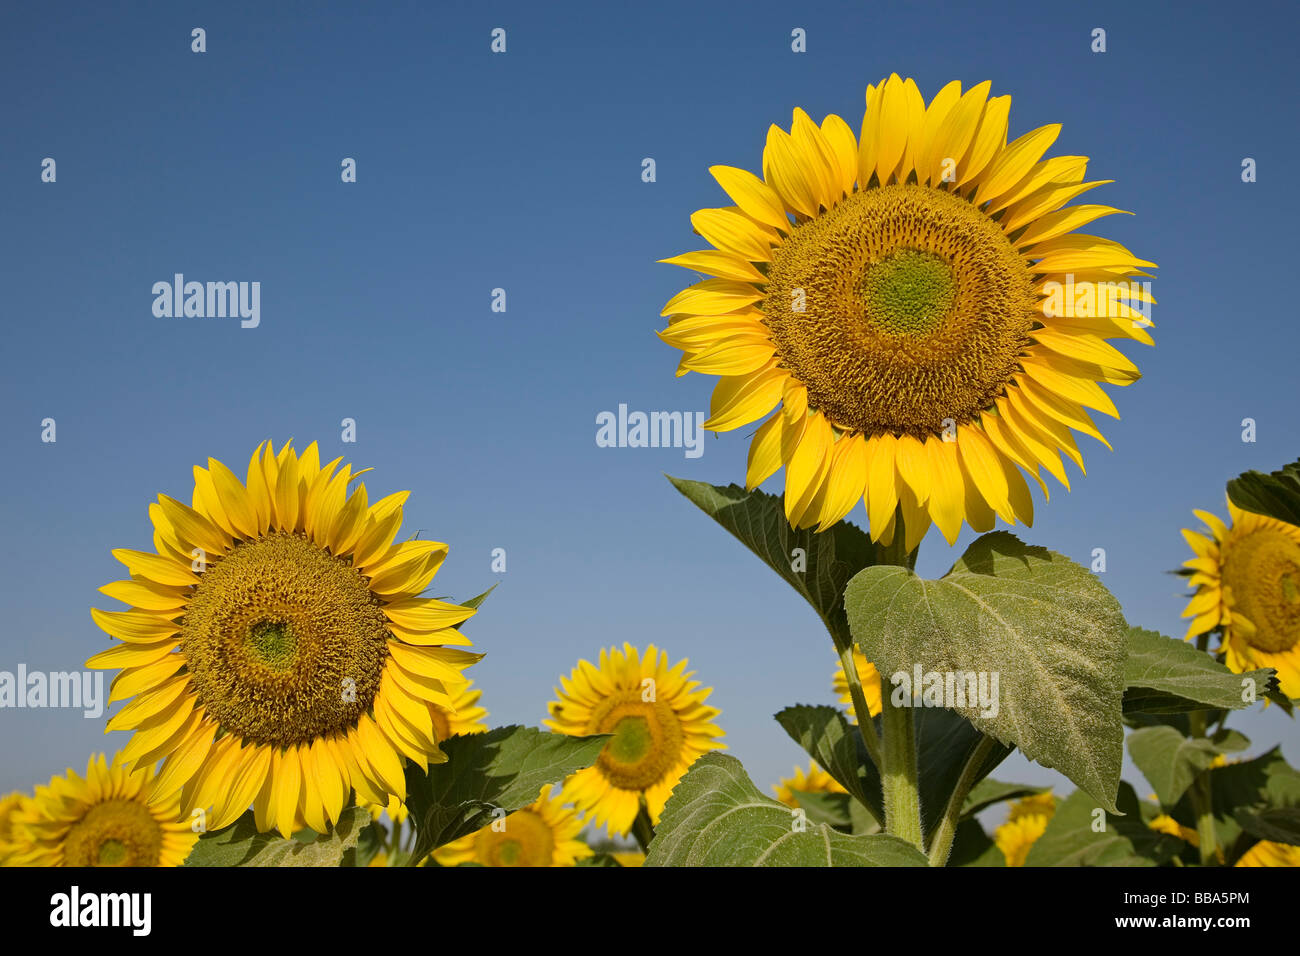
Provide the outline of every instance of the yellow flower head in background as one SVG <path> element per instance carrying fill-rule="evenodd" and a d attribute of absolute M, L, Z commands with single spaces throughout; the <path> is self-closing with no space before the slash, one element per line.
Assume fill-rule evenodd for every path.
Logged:
<path fill-rule="evenodd" d="M 806 772 L 796 765 L 793 777 L 782 779 L 779 784 L 772 787 L 778 801 L 792 808 L 797 808 L 799 804 L 796 791 L 806 793 L 831 793 L 842 794 L 847 792 L 830 774 L 813 761 Z"/>
<path fill-rule="evenodd" d="M 438 709 L 453 710 L 455 695 L 467 684 L 462 670 L 480 657 L 451 646 L 470 644 L 454 627 L 475 613 L 472 609 L 417 596 L 427 587 L 448 551 L 442 543 L 415 540 L 395 545 L 407 491 L 370 503 L 364 485 L 340 458 L 322 467 L 315 443 L 299 455 L 288 444 L 276 453 L 267 441 L 252 454 L 245 483 L 214 458 L 194 470 L 195 486 L 190 506 L 162 494 L 150 508 L 155 552 L 114 550 L 131 575 L 100 590 L 132 607 L 125 611 L 91 610 L 97 624 L 121 642 L 87 661 L 91 668 L 122 668 L 112 685 L 109 702 L 134 698 L 108 722 L 108 730 L 134 729 L 121 759 L 136 769 L 165 760 L 154 785 L 160 795 L 181 790 L 181 813 L 212 807 L 208 829 L 222 829 L 253 804 L 257 828 L 288 834 L 305 826 L 322 833 L 338 818 L 354 789 L 360 802 L 387 805 L 390 796 L 405 799 L 404 757 L 422 766 L 446 759 L 438 747 Z"/>
<path fill-rule="evenodd" d="M 25 796 L 20 792 L 15 791 L 0 798 L 0 866 L 4 866 L 13 850 L 14 829 L 12 820 L 21 807 Z"/>
<path fill-rule="evenodd" d="M 858 676 L 871 716 L 878 716 L 882 710 L 881 693 L 881 678 L 876 668 L 855 645 L 853 649 L 853 657 Z M 840 702 L 847 710 L 849 722 L 853 723 L 857 721 L 848 682 L 841 662 L 837 667 L 832 680 L 832 687 Z"/>
<path fill-rule="evenodd" d="M 1125 280 L 1151 264 L 1116 242 L 1072 231 L 1117 209 L 1101 205 L 1063 206 L 1101 182 L 1085 182 L 1086 156 L 1042 158 L 1061 128 L 1047 125 L 1007 143 L 1009 96 L 990 98 L 988 81 L 964 92 L 954 80 L 926 105 L 915 82 L 894 76 L 868 88 L 860 138 L 835 114 L 819 124 L 796 108 L 790 132 L 771 126 L 762 158 L 762 178 L 737 168 L 716 165 L 710 170 L 736 205 L 695 212 L 691 224 L 715 248 L 663 260 L 711 276 L 674 296 L 663 309 L 671 324 L 659 337 L 684 353 L 678 371 L 719 375 L 706 428 L 721 432 L 749 425 L 781 406 L 757 431 L 751 444 L 746 485 L 757 487 L 784 465 L 786 515 L 794 526 L 828 528 L 864 500 L 873 540 L 892 542 L 896 506 L 902 505 L 910 551 L 934 522 L 952 544 L 964 520 L 977 531 L 991 530 L 995 516 L 1032 523 L 1033 504 L 1019 466 L 1042 484 L 1041 466 L 1069 488 L 1060 451 L 1084 467 L 1071 430 L 1102 439 L 1086 409 L 1119 415 L 1098 382 L 1126 385 L 1140 377 L 1137 367 L 1105 339 L 1130 338 L 1151 344 L 1141 303 L 1153 301 L 1145 287 Z"/>
<path fill-rule="evenodd" d="M 615 834 L 628 833 L 644 800 L 652 823 L 657 823 L 670 792 L 691 764 L 704 752 L 721 747 L 722 730 L 712 723 L 721 711 L 704 704 L 712 689 L 699 690 L 685 659 L 670 667 L 668 656 L 651 645 L 641 654 L 629 644 L 600 652 L 598 667 L 583 659 L 557 690 L 558 699 L 549 704 L 550 719 L 543 722 L 554 731 L 572 735 L 613 734 L 594 766 L 575 773 L 564 784 L 564 797 Z"/>
<path fill-rule="evenodd" d="M 1023 866 L 1028 853 L 1034 842 L 1042 836 L 1055 810 L 1055 798 L 1050 792 L 1024 797 L 1011 805 L 1007 821 L 996 829 L 993 840 L 1005 857 L 1007 866 L 1016 867 Z"/>
<path fill-rule="evenodd" d="M 1238 673 L 1258 668 L 1275 668 L 1282 692 L 1291 698 L 1300 697 L 1300 527 L 1272 518 L 1242 510 L 1228 500 L 1231 529 L 1214 514 L 1199 510 L 1193 511 L 1209 529 L 1206 534 L 1184 529 L 1183 534 L 1196 556 L 1183 564 L 1191 573 L 1188 584 L 1196 589 L 1182 615 L 1191 618 L 1187 639 L 1221 628 L 1226 667 Z"/>
<path fill-rule="evenodd" d="M 11 851 L 7 865 L 33 866 L 118 867 L 180 866 L 200 837 L 188 815 L 182 814 L 177 791 L 160 798 L 153 786 L 154 774 L 152 766 L 131 772 L 118 754 L 110 766 L 102 754 L 89 759 L 84 779 L 69 768 L 65 776 L 52 778 L 48 786 L 38 786 L 34 798 L 25 798 L 11 820 Z"/>
<path fill-rule="evenodd" d="M 1238 867 L 1300 867 L 1300 847 L 1293 845 L 1269 841 L 1260 841 L 1252 846 L 1234 865 Z"/>
<path fill-rule="evenodd" d="M 584 825 L 577 813 L 559 796 L 552 797 L 552 785 L 543 786 L 538 800 L 528 807 L 514 812 L 474 833 L 461 838 L 434 851 L 434 858 L 441 866 L 456 866 L 465 862 L 494 867 L 527 867 L 572 866 L 580 859 L 591 856 L 593 852 L 579 837 Z"/>

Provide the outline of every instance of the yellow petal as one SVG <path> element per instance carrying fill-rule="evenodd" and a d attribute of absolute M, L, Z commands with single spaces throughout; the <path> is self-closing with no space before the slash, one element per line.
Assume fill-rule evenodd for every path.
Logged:
<path fill-rule="evenodd" d="M 767 278 L 750 263 L 738 256 L 718 250 L 702 250 L 684 254 L 666 259 L 658 260 L 662 263 L 678 265 L 691 270 L 724 279 L 741 282 L 764 284 Z"/>
<path fill-rule="evenodd" d="M 760 485 L 774 474 L 782 465 L 780 450 L 782 418 L 779 414 L 770 418 L 760 426 L 751 442 L 748 455 L 746 475 L 746 489 L 752 490 Z"/>
<path fill-rule="evenodd" d="M 746 261 L 761 262 L 771 261 L 771 242 L 763 229 L 741 211 L 727 208 L 711 208 L 697 211 L 689 217 L 695 231 L 718 249 L 738 256 Z"/>
<path fill-rule="evenodd" d="M 754 219 L 777 229 L 788 231 L 791 225 L 782 205 L 781 199 L 771 187 L 749 171 L 725 165 L 714 165 L 709 170 L 722 188 L 741 210 Z"/>
<path fill-rule="evenodd" d="M 789 374 L 772 363 L 748 375 L 721 378 L 711 395 L 710 416 L 703 427 L 713 431 L 727 431 L 755 421 L 769 413 L 780 399 L 783 383 Z"/>

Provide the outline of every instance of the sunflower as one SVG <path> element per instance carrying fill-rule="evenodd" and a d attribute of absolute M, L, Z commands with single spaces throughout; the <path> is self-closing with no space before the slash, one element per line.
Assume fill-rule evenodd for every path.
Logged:
<path fill-rule="evenodd" d="M 722 731 L 712 722 L 721 711 L 704 703 L 712 689 L 697 690 L 699 682 L 691 681 L 685 658 L 670 668 L 668 655 L 650 645 L 643 654 L 626 642 L 623 649 L 601 650 L 598 667 L 582 659 L 568 678 L 562 677 L 557 700 L 549 704 L 550 719 L 543 722 L 554 731 L 572 735 L 613 734 L 594 765 L 571 776 L 564 785 L 564 796 L 615 834 L 627 834 L 644 803 L 652 824 L 657 823 L 671 790 L 692 763 L 705 751 L 721 748 Z"/>
<path fill-rule="evenodd" d="M 1252 846 L 1234 865 L 1238 867 L 1300 867 L 1300 846 L 1286 844 L 1270 841 L 1260 841 Z"/>
<path fill-rule="evenodd" d="M 485 722 L 488 712 L 477 704 L 483 691 L 472 688 L 473 680 L 468 680 L 464 686 L 455 690 L 451 693 L 453 710 L 434 705 L 430 709 L 436 740 L 442 741 L 456 735 L 486 732 L 489 728 Z M 386 804 L 365 804 L 373 820 L 378 820 L 386 812 L 392 822 L 400 824 L 406 820 L 408 812 L 404 803 L 395 796 L 391 796 Z"/>
<path fill-rule="evenodd" d="M 785 465 L 785 515 L 795 527 L 827 529 L 864 500 L 873 541 L 892 542 L 896 507 L 901 506 L 909 552 L 934 522 L 952 544 L 964 520 L 979 531 L 992 529 L 995 516 L 1032 523 L 1033 503 L 1019 465 L 1047 489 L 1040 466 L 1069 488 L 1060 450 L 1084 468 L 1071 429 L 1104 440 L 1085 409 L 1119 415 L 1098 382 L 1125 385 L 1139 378 L 1138 368 L 1104 339 L 1129 337 L 1152 345 L 1138 302 L 1153 302 L 1145 287 L 1125 280 L 1151 264 L 1114 241 L 1071 231 L 1118 209 L 1099 205 L 1063 206 L 1102 182 L 1085 182 L 1086 156 L 1042 158 L 1061 126 L 1042 126 L 1007 144 L 1009 96 L 990 98 L 987 81 L 963 93 L 958 81 L 943 87 L 927 107 L 915 82 L 894 76 L 868 89 L 860 138 L 835 114 L 818 124 L 797 108 L 789 131 L 769 128 L 759 176 L 727 165 L 709 170 L 736 205 L 695 212 L 694 230 L 715 247 L 662 260 L 710 276 L 675 295 L 662 310 L 671 324 L 659 337 L 684 353 L 677 371 L 720 375 L 705 427 L 721 433 L 758 421 L 780 404 L 781 409 L 757 429 L 750 448 L 746 484 L 754 489 Z"/>
<path fill-rule="evenodd" d="M 287 835 L 305 826 L 322 833 L 340 815 L 354 789 L 359 802 L 386 805 L 390 797 L 405 798 L 404 757 L 423 767 L 446 759 L 438 747 L 437 709 L 454 710 L 455 693 L 467 683 L 461 671 L 481 657 L 450 646 L 470 644 L 455 628 L 474 613 L 473 609 L 420 597 L 448 552 L 446 544 L 417 540 L 394 544 L 407 491 L 369 503 L 365 487 L 339 459 L 321 467 L 315 443 L 299 455 L 288 444 L 277 453 L 267 441 L 252 454 L 245 484 L 218 460 L 196 468 L 192 506 L 163 495 L 150 507 L 155 552 L 114 550 L 131 575 L 100 590 L 132 607 L 125 611 L 91 610 L 97 624 L 122 643 L 89 659 L 88 667 L 120 669 L 108 701 L 134 698 L 109 721 L 108 730 L 135 729 L 121 756 L 134 769 L 165 761 L 153 786 L 161 793 L 181 791 L 181 812 L 210 807 L 209 829 L 222 829 L 253 804 L 256 827 Z"/>
<path fill-rule="evenodd" d="M 179 793 L 160 794 L 156 787 L 153 767 L 131 771 L 119 753 L 110 765 L 103 754 L 90 758 L 84 779 L 69 768 L 64 776 L 52 778 L 48 786 L 38 786 L 34 798 L 23 798 L 21 807 L 14 812 L 10 865 L 95 867 L 118 866 L 180 866 L 200 837 L 188 815 L 181 812 Z"/>
<path fill-rule="evenodd" d="M 853 649 L 853 657 L 858 676 L 871 716 L 878 716 L 881 712 L 881 678 L 876 668 L 855 645 Z M 832 680 L 832 687 L 839 700 L 847 709 L 849 721 L 856 724 L 857 720 L 847 679 L 841 662 L 837 667 Z"/>
<path fill-rule="evenodd" d="M 542 787 L 538 801 L 472 833 L 434 850 L 434 858 L 441 866 L 455 866 L 466 863 L 497 867 L 573 866 L 577 860 L 591 856 L 594 852 L 578 837 L 585 825 L 577 813 L 565 805 L 562 796 L 551 797 L 552 785 Z"/>
<path fill-rule="evenodd" d="M 637 850 L 629 850 L 627 851 L 615 851 L 610 854 L 619 865 L 621 867 L 630 868 L 643 867 L 646 856 L 644 852 Z"/>
<path fill-rule="evenodd" d="M 1186 638 L 1221 629 L 1220 647 L 1228 667 L 1238 673 L 1258 668 L 1274 668 L 1282 691 L 1288 698 L 1300 697 L 1300 527 L 1269 517 L 1242 510 L 1228 500 L 1231 528 L 1214 514 L 1199 510 L 1193 512 L 1209 529 L 1204 534 L 1184 529 L 1183 534 L 1196 556 L 1184 563 L 1189 585 L 1196 589 L 1182 615 L 1192 618 Z"/>
<path fill-rule="evenodd" d="M 1005 857 L 1007 866 L 1014 867 L 1023 866 L 1028 853 L 1034 842 L 1042 836 L 1055 810 L 1055 798 L 1050 792 L 1024 797 L 1011 805 L 1007 821 L 996 829 L 993 841 Z"/>
<path fill-rule="evenodd" d="M 793 777 L 782 779 L 779 784 L 773 787 L 777 801 L 796 809 L 799 805 L 797 792 L 808 793 L 826 793 L 843 794 L 847 792 L 835 779 L 814 761 L 811 761 L 807 773 L 796 765 Z"/>
<path fill-rule="evenodd" d="M 13 820 L 17 812 L 21 807 L 24 800 L 24 794 L 15 791 L 0 798 L 0 866 L 5 865 L 14 847 L 15 832 Z"/>

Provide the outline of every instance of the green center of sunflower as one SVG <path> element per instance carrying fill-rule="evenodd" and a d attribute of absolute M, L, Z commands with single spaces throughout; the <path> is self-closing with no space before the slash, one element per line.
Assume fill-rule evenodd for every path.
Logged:
<path fill-rule="evenodd" d="M 271 670 L 286 670 L 295 661 L 297 642 L 292 627 L 284 621 L 265 621 L 255 625 L 250 629 L 247 642 L 250 656 Z"/>
<path fill-rule="evenodd" d="M 957 288 L 951 267 L 939 255 L 901 247 L 877 263 L 868 264 L 861 278 L 861 295 L 864 302 L 867 321 L 882 331 L 896 335 L 923 336 L 933 333 L 950 311 L 955 301 Z"/>
<path fill-rule="evenodd" d="M 204 572 L 181 622 L 181 647 L 198 700 L 223 729 L 255 743 L 288 746 L 350 729 L 375 697 L 387 658 L 388 621 L 364 579 L 351 565 L 297 535 L 277 533 L 239 545 Z"/>
<path fill-rule="evenodd" d="M 1019 356 L 1029 340 L 1037 305 L 1032 272 L 998 225 L 969 202 L 951 193 L 913 184 L 896 184 L 856 192 L 822 215 L 796 226 L 774 255 L 762 310 L 782 364 L 808 389 L 810 408 L 821 411 L 842 431 L 926 437 L 943 432 L 945 418 L 960 424 L 976 420 L 1005 389 L 1018 369 Z"/>
<path fill-rule="evenodd" d="M 646 719 L 638 716 L 628 716 L 618 721 L 614 728 L 614 738 L 607 744 L 612 759 L 625 763 L 636 763 L 643 759 L 654 745 Z"/>
<path fill-rule="evenodd" d="M 607 698 L 593 712 L 588 732 L 609 734 L 613 737 L 605 746 L 597 760 L 597 766 L 612 786 L 629 791 L 642 791 L 660 781 L 681 759 L 684 737 L 680 720 L 673 708 L 663 701 L 648 702 L 641 700 L 639 691 L 625 695 Z"/>
<path fill-rule="evenodd" d="M 552 863 L 555 844 L 552 828 L 541 816 L 532 810 L 524 809 L 511 814 L 504 819 L 504 830 L 496 831 L 489 826 L 481 830 L 475 841 L 476 858 L 481 865 L 503 867 L 535 867 L 548 866 Z"/>
<path fill-rule="evenodd" d="M 65 865 L 98 867 L 121 866 L 156 866 L 160 857 L 163 837 L 161 827 L 144 804 L 134 800 L 118 799 L 93 804 L 69 829 L 63 841 Z"/>
<path fill-rule="evenodd" d="M 1268 653 L 1279 653 L 1289 650 L 1300 641 L 1300 591 L 1296 588 L 1300 578 L 1300 546 L 1293 538 L 1276 528 L 1262 527 L 1229 539 L 1225 548 L 1222 573 L 1223 584 L 1230 589 L 1233 597 L 1233 611 L 1246 617 L 1254 628 L 1254 634 L 1241 636 L 1252 648 Z"/>

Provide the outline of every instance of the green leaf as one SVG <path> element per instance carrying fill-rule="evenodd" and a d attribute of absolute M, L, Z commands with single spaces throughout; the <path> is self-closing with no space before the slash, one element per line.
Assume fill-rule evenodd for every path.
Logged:
<path fill-rule="evenodd" d="M 875 566 L 858 573 L 849 584 L 844 601 L 856 641 L 885 678 L 901 671 L 912 677 L 914 666 L 943 675 L 982 673 L 999 678 L 995 706 L 984 712 L 978 701 L 954 702 L 954 709 L 982 731 L 1044 765 L 1059 770 L 1112 811 L 1123 757 L 1123 727 L 1120 717 L 1127 629 L 1118 603 L 1087 569 L 1043 548 L 1027 546 L 1007 532 L 996 532 L 977 539 L 944 578 L 931 582 L 902 567 Z"/>
<path fill-rule="evenodd" d="M 847 646 L 851 641 L 843 600 L 845 587 L 854 574 L 878 561 L 878 550 L 865 532 L 850 523 L 841 521 L 822 533 L 795 530 L 788 524 L 780 498 L 760 491 L 747 492 L 738 485 L 718 486 L 668 476 L 674 487 L 732 534 L 795 589 L 812 606 L 837 642 Z M 807 566 L 796 572 L 795 549 L 800 549 Z"/>
<path fill-rule="evenodd" d="M 496 810 L 511 813 L 536 801 L 543 785 L 556 783 L 575 771 L 593 765 L 609 736 L 576 737 L 515 725 L 480 733 L 451 737 L 442 747 L 448 758 L 445 763 L 431 765 L 427 772 L 410 763 L 406 764 L 407 806 L 418 833 L 412 859 L 417 861 L 436 848 L 481 828 L 491 821 Z"/>
<path fill-rule="evenodd" d="M 798 744 L 858 802 L 869 809 L 877 820 L 883 820 L 883 813 L 880 778 L 876 769 L 869 759 L 857 728 L 849 723 L 841 710 L 828 706 L 796 705 L 778 712 L 774 718 Z"/>
<path fill-rule="evenodd" d="M 956 829 L 949 857 L 946 865 L 950 867 L 1006 867 L 1006 861 L 1002 852 L 975 819 L 968 818 L 961 821 Z"/>
<path fill-rule="evenodd" d="M 246 812 L 232 825 L 216 832 L 206 834 L 195 844 L 184 865 L 223 867 L 249 866 L 270 867 L 335 867 L 342 863 L 345 853 L 356 847 L 359 835 L 370 819 L 367 811 L 359 806 L 344 809 L 331 833 L 317 835 L 305 832 L 286 840 L 275 833 L 258 833 L 251 810 Z"/>
<path fill-rule="evenodd" d="M 340 865 L 350 867 L 368 867 L 371 862 L 379 853 L 384 851 L 386 839 L 386 830 L 382 825 L 372 819 L 369 824 L 361 828 L 356 845 L 346 850 L 341 861 Z"/>
<path fill-rule="evenodd" d="M 1172 836 L 1151 830 L 1142 822 L 1139 803 L 1131 786 L 1122 781 L 1118 789 L 1116 803 L 1123 816 L 1106 812 L 1093 797 L 1081 790 L 1076 791 L 1058 806 L 1044 833 L 1031 847 L 1025 862 L 1025 866 L 1130 866 L 1147 867 L 1165 864 L 1182 850 L 1182 841 Z"/>
<path fill-rule="evenodd" d="M 1197 650 L 1195 646 L 1143 628 L 1133 627 L 1128 630 L 1128 655 L 1124 667 L 1125 688 L 1123 705 L 1125 713 L 1170 714 L 1211 709 L 1242 709 L 1255 701 L 1243 698 L 1247 678 L 1255 682 L 1256 696 L 1263 695 L 1274 672 L 1268 668 L 1239 674 L 1233 673 L 1207 653 Z"/>
<path fill-rule="evenodd" d="M 808 820 L 813 823 L 822 824 L 847 832 L 852 831 L 852 819 L 849 805 L 852 799 L 848 794 L 791 790 L 799 808 L 804 810 Z"/>
<path fill-rule="evenodd" d="M 1134 762 L 1152 786 L 1162 805 L 1174 806 L 1200 773 L 1209 768 L 1219 753 L 1219 749 L 1208 739 L 1184 736 L 1172 727 L 1154 726 L 1133 731 L 1128 737 L 1128 747 Z"/>
<path fill-rule="evenodd" d="M 764 796 L 752 783 L 737 759 L 711 752 L 699 758 L 675 788 L 665 808 L 649 850 L 646 866 L 927 866 L 927 859 L 914 847 L 898 838 L 884 835 L 848 835 L 821 824 L 804 821 L 802 831 L 798 812 Z"/>
<path fill-rule="evenodd" d="M 1286 762 L 1278 746 L 1256 758 L 1213 768 L 1209 772 L 1212 808 L 1218 843 L 1222 847 L 1234 847 L 1243 831 L 1237 815 L 1241 809 L 1257 810 L 1300 806 L 1300 772 Z M 1195 815 L 1188 795 L 1184 795 L 1169 815 L 1185 826 L 1195 827 Z M 1251 844 L 1252 840 L 1234 848 L 1238 851 L 1226 861 L 1230 864 Z"/>
<path fill-rule="evenodd" d="M 1244 831 L 1257 839 L 1300 846 L 1300 807 L 1279 807 L 1254 811 L 1246 809 L 1239 809 L 1236 814 L 1236 820 Z"/>
<path fill-rule="evenodd" d="M 918 760 L 918 792 L 920 799 L 923 832 L 927 840 L 939 822 L 966 764 L 983 738 L 983 734 L 957 713 L 941 708 L 921 708 L 914 713 Z M 978 769 L 974 781 L 981 781 L 1009 755 L 1013 748 L 995 741 L 987 757 Z"/>
<path fill-rule="evenodd" d="M 1300 460 L 1267 475 L 1253 470 L 1244 473 L 1227 483 L 1228 496 L 1236 506 L 1245 510 L 1275 518 L 1293 524 L 1300 525 Z"/>
<path fill-rule="evenodd" d="M 967 797 L 962 812 L 963 817 L 969 817 L 994 804 L 1019 799 L 1023 797 L 1040 794 L 1050 789 L 1050 787 L 1010 783 L 985 778 L 972 788 Z"/>

